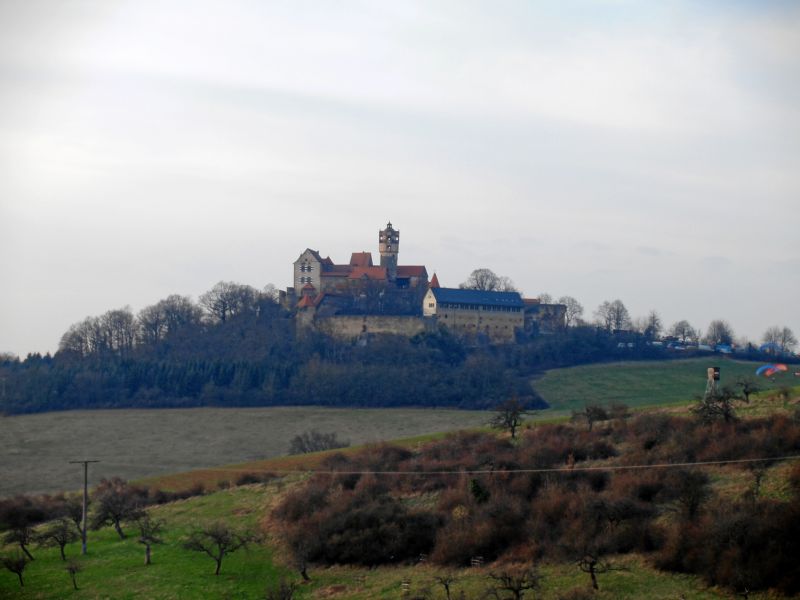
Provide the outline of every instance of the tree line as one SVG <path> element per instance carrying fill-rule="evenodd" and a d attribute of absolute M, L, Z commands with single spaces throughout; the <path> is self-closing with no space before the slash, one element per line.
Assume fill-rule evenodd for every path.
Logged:
<path fill-rule="evenodd" d="M 486 409 L 515 394 L 534 404 L 545 406 L 528 385 L 529 376 L 546 369 L 617 359 L 659 359 L 675 357 L 661 346 L 643 343 L 660 338 L 664 332 L 659 315 L 654 311 L 634 329 L 622 300 L 604 302 L 597 312 L 597 322 L 584 322 L 582 305 L 567 295 L 557 300 L 566 306 L 568 327 L 557 335 L 520 335 L 516 344 L 493 346 L 470 343 L 442 328 L 409 338 L 401 336 L 377 336 L 357 344 L 328 337 L 316 331 L 297 331 L 291 314 L 279 302 L 273 285 L 262 290 L 231 282 L 220 282 L 194 302 L 190 297 L 172 295 L 134 314 L 129 308 L 114 309 L 74 324 L 64 333 L 55 356 L 32 354 L 24 359 L 0 354 L 0 410 L 7 414 L 80 408 L 311 405 L 363 407 L 430 406 Z M 685 321 L 679 321 L 668 330 L 675 340 L 686 342 L 696 339 L 698 333 Z M 724 321 L 714 321 L 707 335 L 719 344 L 732 340 L 733 332 Z M 794 340 L 791 330 L 776 328 L 769 330 L 778 347 L 793 348 Z M 512 286 L 511 281 L 488 277 L 463 285 Z M 747 358 L 766 358 L 753 347 Z M 640 342 L 621 348 L 620 340 Z M 539 300 L 553 302 L 546 293 Z"/>

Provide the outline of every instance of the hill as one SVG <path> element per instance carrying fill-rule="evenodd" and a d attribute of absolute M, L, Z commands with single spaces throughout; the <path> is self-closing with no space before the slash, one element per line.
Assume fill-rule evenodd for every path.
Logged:
<path fill-rule="evenodd" d="M 544 581 L 537 598 L 731 598 L 742 584 L 754 589 L 779 586 L 788 591 L 798 584 L 795 569 L 772 571 L 764 567 L 795 555 L 783 539 L 795 525 L 780 525 L 790 516 L 800 476 L 794 462 L 777 460 L 779 455 L 800 453 L 800 430 L 794 417 L 796 400 L 774 404 L 764 396 L 752 403 L 757 410 L 771 406 L 772 417 L 704 425 L 693 419 L 648 410 L 629 420 L 600 423 L 591 431 L 583 424 L 542 424 L 524 430 L 518 443 L 490 433 L 466 433 L 420 443 L 383 445 L 233 466 L 223 475 L 215 471 L 214 492 L 149 508 L 153 516 L 166 522 L 165 544 L 154 548 L 154 565 L 142 566 L 143 549 L 133 537 L 120 541 L 110 527 L 90 535 L 90 552 L 77 579 L 83 590 L 73 592 L 56 549 L 33 549 L 37 560 L 28 566 L 24 592 L 10 572 L 0 572 L 0 595 L 24 598 L 227 597 L 258 598 L 282 576 L 298 582 L 291 532 L 314 531 L 312 581 L 299 587 L 294 598 L 395 598 L 403 595 L 402 583 L 407 581 L 412 597 L 446 598 L 434 577 L 449 573 L 455 576 L 454 592 L 464 591 L 467 598 L 478 598 L 491 583 L 489 573 L 512 572 L 516 564 L 535 562 Z M 213 562 L 202 554 L 182 549 L 181 542 L 194 526 L 219 520 L 264 534 L 264 541 L 225 559 L 220 577 L 213 576 Z M 403 538 L 396 531 L 371 550 L 370 526 L 405 527 L 399 515 L 428 519 L 433 530 L 408 539 L 434 540 L 426 561 L 420 564 L 416 548 L 405 559 L 402 545 L 382 557 L 387 545 Z M 589 579 L 568 556 L 570 545 L 589 530 L 603 539 L 604 560 L 621 569 L 599 574 L 600 592 L 588 594 Z M 708 465 L 694 469 L 631 469 L 632 464 L 731 460 L 773 456 L 760 470 L 749 464 Z M 326 544 L 346 544 L 348 553 L 336 552 L 337 561 L 353 564 L 327 566 Z M 148 481 L 149 485 L 183 487 L 192 480 L 171 477 Z M 481 554 L 487 564 L 474 568 L 463 566 L 463 558 Z M 360 471 L 409 472 L 408 477 L 368 475 Z M 195 481 L 213 482 L 205 471 L 195 473 Z M 749 598 L 776 598 L 776 593 L 751 593 Z M 758 552 L 730 551 L 756 543 Z M 76 557 L 79 544 L 70 544 L 66 555 Z M 546 472 L 513 472 L 533 466 Z M 325 471 L 314 475 L 303 472 L 310 469 Z M 440 470 L 453 475 L 427 475 Z M 384 516 L 374 521 L 370 511 Z"/>

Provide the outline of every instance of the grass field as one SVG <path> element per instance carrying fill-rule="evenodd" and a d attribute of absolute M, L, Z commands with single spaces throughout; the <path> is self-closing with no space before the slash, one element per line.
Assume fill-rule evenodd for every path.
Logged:
<path fill-rule="evenodd" d="M 89 534 L 89 555 L 81 558 L 79 542 L 67 546 L 67 557 L 80 559 L 82 570 L 77 577 L 80 590 L 74 591 L 57 549 L 32 548 L 36 558 L 25 571 L 25 588 L 20 588 L 15 575 L 0 569 L 0 598 L 41 599 L 101 599 L 263 598 L 266 587 L 285 577 L 299 583 L 299 578 L 268 526 L 271 507 L 294 484 L 305 477 L 299 473 L 265 483 L 231 488 L 149 509 L 152 515 L 166 523 L 163 545 L 154 546 L 152 566 L 143 566 L 143 546 L 137 543 L 132 526 L 126 527 L 130 537 L 121 541 L 110 527 Z M 377 600 L 403 598 L 401 583 L 409 580 L 412 593 L 429 590 L 431 600 L 445 599 L 445 594 L 433 578 L 447 570 L 431 565 L 405 565 L 371 569 L 337 566 L 311 569 L 312 582 L 299 587 L 295 599 Z M 641 556 L 627 555 L 612 559 L 622 570 L 600 575 L 601 591 L 591 597 L 601 600 L 620 598 L 690 599 L 705 600 L 736 597 L 728 591 L 708 587 L 697 577 L 657 571 Z M 264 540 L 225 558 L 219 577 L 213 575 L 214 563 L 208 556 L 183 549 L 181 543 L 193 527 L 221 520 L 240 530 L 267 532 Z M 156 477 L 151 480 L 160 487 L 188 487 L 190 483 L 204 482 L 210 490 L 218 479 L 232 479 L 239 473 L 311 468 L 325 453 L 296 457 L 281 457 L 225 467 Z M 531 597 L 553 600 L 572 589 L 588 590 L 589 578 L 572 563 L 544 563 L 537 566 L 544 578 L 542 591 Z M 502 564 L 483 568 L 455 570 L 457 581 L 453 589 L 455 598 L 463 590 L 469 598 L 480 598 L 488 586 L 488 572 L 502 569 Z M 749 476 L 737 469 L 717 468 L 712 477 L 715 490 L 737 498 L 750 483 Z M 762 486 L 764 496 L 785 497 L 789 464 L 772 466 Z M 778 399 L 764 397 L 748 407 L 763 413 L 786 409 Z M 405 441 L 408 446 L 437 435 L 425 434 Z M 766 593 L 749 595 L 751 599 L 765 600 L 774 597 Z M 485 413 L 478 413 L 476 424 L 485 423 Z"/>
<path fill-rule="evenodd" d="M 607 404 L 611 402 L 621 402 L 633 407 L 649 406 L 692 401 L 695 397 L 704 393 L 706 382 L 706 369 L 711 366 L 721 366 L 721 384 L 733 386 L 739 376 L 752 377 L 763 389 L 772 389 L 784 386 L 796 386 L 799 379 L 791 371 L 768 378 L 755 378 L 755 370 L 761 363 L 728 359 L 712 356 L 706 358 L 666 361 L 629 362 L 596 364 L 549 371 L 533 382 L 533 386 L 551 406 L 550 412 L 563 412 L 582 408 L 585 404 L 594 403 Z"/>
<path fill-rule="evenodd" d="M 17 494 L 76 490 L 82 487 L 82 467 L 68 464 L 68 460 L 95 459 L 102 461 L 90 467 L 91 484 L 96 484 L 103 477 L 119 476 L 127 480 L 274 457 L 285 454 L 292 437 L 312 427 L 325 432 L 334 432 L 354 445 L 472 427 L 487 423 L 487 412 L 472 411 L 413 409 L 330 409 L 310 407 L 284 407 L 278 408 L 118 410 L 76 411 L 23 415 L 0 418 L 0 497 Z"/>
<path fill-rule="evenodd" d="M 16 494 L 77 490 L 82 484 L 82 470 L 67 461 L 86 458 L 102 460 L 91 468 L 91 482 L 96 483 L 103 477 L 117 476 L 132 480 L 276 457 L 285 453 L 292 437 L 310 428 L 334 432 L 356 444 L 418 436 L 484 425 L 490 416 L 482 411 L 391 409 L 330 409 L 310 407 L 270 408 L 123 410 L 71 411 L 0 418 L 0 497 Z M 633 407 L 688 402 L 704 391 L 706 367 L 717 364 L 721 366 L 723 383 L 733 384 L 738 376 L 753 376 L 757 363 L 711 358 L 672 361 L 612 363 L 551 370 L 532 384 L 553 407 L 534 416 L 538 419 L 550 419 L 592 403 L 623 402 Z M 762 385 L 772 387 L 798 384 L 791 372 L 758 381 Z M 209 470 L 207 479 L 214 485 L 218 477 Z"/>
<path fill-rule="evenodd" d="M 283 577 L 299 582 L 299 576 L 280 559 L 281 551 L 270 543 L 252 544 L 247 551 L 240 551 L 225 557 L 219 577 L 213 575 L 214 562 L 205 555 L 183 549 L 180 542 L 195 525 L 224 520 L 238 529 L 256 531 L 274 501 L 286 488 L 280 481 L 239 487 L 154 508 L 151 514 L 165 522 L 164 544 L 153 547 L 153 565 L 143 565 L 143 546 L 137 543 L 131 528 L 127 539 L 121 541 L 110 527 L 89 534 L 89 555 L 80 558 L 80 543 L 70 544 L 66 550 L 67 557 L 79 560 L 83 570 L 77 575 L 79 590 L 74 591 L 57 549 L 32 549 L 36 560 L 28 565 L 24 575 L 26 587 L 20 588 L 15 575 L 0 569 L 0 598 L 51 600 L 66 598 L 83 599 L 159 599 L 210 598 L 253 599 L 263 598 L 265 589 Z M 362 600 L 403 598 L 401 581 L 409 580 L 412 591 L 431 590 L 433 600 L 446 598 L 442 589 L 437 587 L 433 578 L 444 570 L 431 566 L 417 565 L 374 569 L 343 567 L 311 569 L 312 582 L 299 588 L 296 599 L 327 598 Z M 600 600 L 618 598 L 692 599 L 703 600 L 734 597 L 722 590 L 705 587 L 697 577 L 658 572 L 637 556 L 627 555 L 616 560 L 614 564 L 625 569 L 599 576 L 601 591 L 593 597 Z M 589 578 L 573 564 L 542 564 L 539 570 L 544 577 L 542 590 L 535 598 L 554 599 L 562 592 L 576 588 L 588 589 Z M 502 567 L 496 565 L 491 568 L 463 569 L 454 572 L 458 579 L 453 591 L 457 594 L 463 589 L 470 599 L 480 597 L 488 584 L 487 573 Z M 753 599 L 769 596 L 752 594 Z"/>

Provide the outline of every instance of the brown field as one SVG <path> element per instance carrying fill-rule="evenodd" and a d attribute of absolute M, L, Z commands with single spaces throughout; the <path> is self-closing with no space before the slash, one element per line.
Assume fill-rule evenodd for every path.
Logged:
<path fill-rule="evenodd" d="M 478 426 L 486 423 L 489 414 L 478 411 L 407 409 L 330 409 L 310 407 L 119 410 L 74 411 L 15 416 L 0 418 L 0 497 L 23 493 L 40 493 L 79 489 L 82 485 L 82 466 L 68 463 L 72 460 L 93 459 L 102 461 L 90 467 L 90 486 L 104 477 L 118 476 L 131 480 L 210 467 L 255 461 L 285 454 L 292 437 L 308 429 L 337 433 L 340 438 L 357 444 L 409 437 Z"/>

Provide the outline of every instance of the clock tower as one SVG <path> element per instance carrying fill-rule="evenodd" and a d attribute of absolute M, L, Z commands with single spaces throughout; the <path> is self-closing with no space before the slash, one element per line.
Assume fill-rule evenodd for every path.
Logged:
<path fill-rule="evenodd" d="M 390 281 L 396 281 L 399 247 L 399 240 L 400 232 L 392 227 L 391 221 L 389 222 L 384 230 L 379 231 L 379 242 L 380 266 L 387 268 L 387 279 Z"/>

